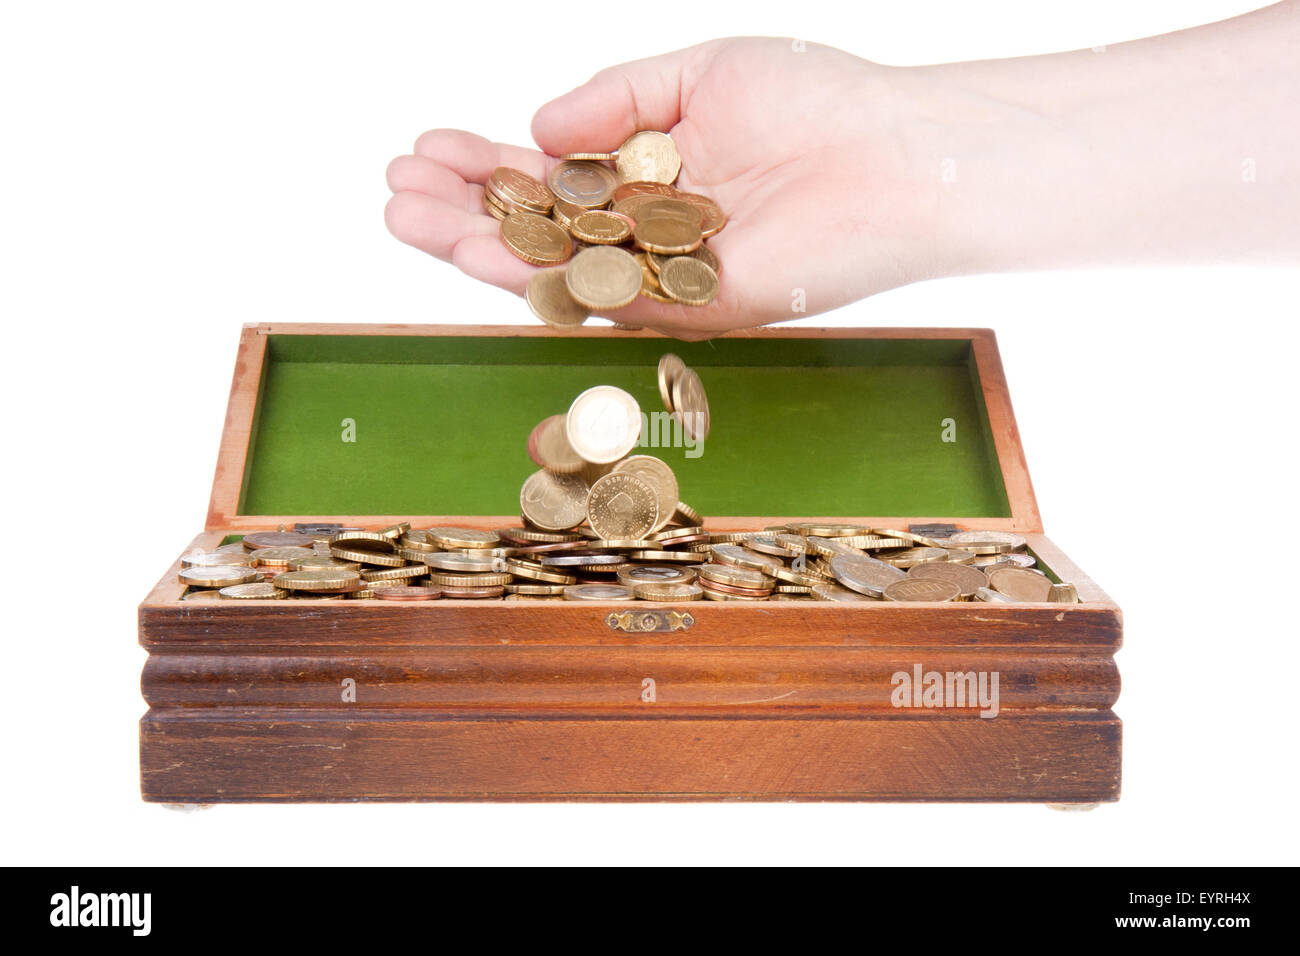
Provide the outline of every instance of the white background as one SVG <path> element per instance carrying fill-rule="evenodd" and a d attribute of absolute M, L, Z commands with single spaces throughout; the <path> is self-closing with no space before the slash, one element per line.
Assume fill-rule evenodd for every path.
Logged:
<path fill-rule="evenodd" d="M 826 41 L 881 62 L 907 64 L 1046 52 L 1108 44 L 1248 11 L 1251 2 L 824 2 L 655 4 L 427 3 L 6 4 L 0 25 L 0 305 L 4 336 L 3 706 L 5 861 L 52 864 L 461 862 L 1214 863 L 1294 862 L 1296 638 L 1295 370 L 1300 269 L 1187 268 L 949 279 L 886 293 L 807 324 L 993 326 L 997 331 L 1046 529 L 1125 609 L 1123 800 L 1087 814 L 1061 814 L 1036 806 L 781 805 L 550 805 L 226 806 L 187 816 L 140 802 L 135 724 L 142 713 L 134 608 L 203 523 L 240 323 L 257 321 L 529 323 L 524 304 L 392 240 L 382 225 L 385 165 L 427 127 L 455 126 L 526 144 L 533 109 L 606 65 L 730 33 L 774 34 Z"/>

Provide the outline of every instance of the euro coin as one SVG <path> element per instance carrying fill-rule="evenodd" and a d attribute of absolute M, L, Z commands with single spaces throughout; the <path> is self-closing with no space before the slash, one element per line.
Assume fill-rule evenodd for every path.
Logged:
<path fill-rule="evenodd" d="M 979 590 L 989 586 L 989 580 L 980 569 L 944 561 L 919 564 L 912 567 L 906 574 L 909 579 L 929 578 L 949 581 L 959 586 L 961 599 L 972 599 Z"/>
<path fill-rule="evenodd" d="M 179 582 L 188 586 L 199 588 L 220 588 L 257 581 L 262 575 L 255 569 L 247 566 L 220 565 L 216 566 L 198 566 L 180 570 L 178 577 Z"/>
<path fill-rule="evenodd" d="M 552 328 L 566 329 L 580 327 L 589 317 L 588 310 L 580 304 L 569 294 L 564 269 L 553 268 L 537 272 L 530 279 L 525 290 L 525 300 L 535 315 Z"/>
<path fill-rule="evenodd" d="M 612 310 L 631 304 L 639 294 L 643 283 L 642 270 L 636 259 L 628 251 L 610 246 L 591 246 L 575 255 L 565 272 L 568 291 L 574 300 L 591 310 Z"/>
<path fill-rule="evenodd" d="M 662 216 L 648 219 L 638 219 L 632 233 L 636 244 L 645 251 L 668 255 L 683 256 L 699 247 L 703 238 L 698 226 L 685 220 Z"/>
<path fill-rule="evenodd" d="M 681 167 L 680 155 L 672 139 L 665 133 L 653 131 L 640 131 L 632 135 L 619 147 L 615 164 L 621 182 L 647 182 L 670 184 L 676 180 Z"/>
<path fill-rule="evenodd" d="M 577 526 L 585 519 L 588 488 L 586 482 L 576 475 L 557 475 L 542 469 L 530 476 L 521 489 L 520 504 L 523 517 L 531 524 L 544 531 L 564 531 Z"/>
<path fill-rule="evenodd" d="M 229 586 L 219 590 L 220 596 L 225 599 L 240 600 L 276 600 L 285 598 L 286 592 L 268 582 L 254 582 Z"/>
<path fill-rule="evenodd" d="M 667 526 L 675 510 L 678 499 L 679 489 L 676 477 L 670 466 L 660 459 L 652 456 L 642 455 L 633 455 L 615 464 L 614 473 L 623 473 L 635 475 L 645 481 L 655 491 L 658 503 L 659 517 L 652 531 L 658 532 Z"/>
<path fill-rule="evenodd" d="M 485 185 L 486 189 L 500 199 L 542 214 L 549 213 L 554 201 L 554 196 L 545 185 L 533 177 L 517 169 L 502 166 L 494 169 Z"/>
<path fill-rule="evenodd" d="M 707 438 L 710 428 L 710 416 L 707 395 L 699 376 L 693 369 L 686 368 L 673 380 L 673 415 L 681 423 L 683 428 L 693 440 L 702 441 Z"/>
<path fill-rule="evenodd" d="M 890 585 L 884 589 L 884 598 L 889 601 L 902 602 L 947 602 L 956 600 L 962 591 L 956 583 L 930 578 L 900 580 Z"/>
<path fill-rule="evenodd" d="M 566 435 L 571 445 L 582 459 L 595 464 L 611 464 L 624 458 L 636 445 L 641 436 L 642 416 L 639 405 L 628 392 L 612 386 L 596 386 L 581 393 L 570 406 L 566 418 Z"/>
<path fill-rule="evenodd" d="M 1019 567 L 999 567 L 988 570 L 989 585 L 995 590 L 1009 596 L 1018 601 L 1029 602 L 1047 602 L 1051 592 L 1052 582 L 1045 576 L 1033 570 Z"/>
<path fill-rule="evenodd" d="M 629 601 L 635 599 L 635 595 L 632 589 L 621 585 L 597 584 L 578 584 L 565 587 L 562 595 L 566 600 L 575 601 Z"/>
<path fill-rule="evenodd" d="M 613 170 L 596 162 L 580 160 L 567 160 L 553 167 L 548 176 L 548 184 L 554 197 L 588 209 L 602 207 L 611 201 L 615 189 L 619 183 L 618 178 Z"/>
<path fill-rule="evenodd" d="M 871 557 L 837 555 L 830 559 L 830 572 L 840 584 L 854 591 L 875 598 L 882 598 L 886 587 L 905 579 L 905 573 L 897 568 Z"/>
<path fill-rule="evenodd" d="M 531 264 L 541 266 L 554 265 L 568 260 L 573 255 L 573 241 L 569 233 L 552 220 L 536 213 L 514 212 L 501 221 L 500 235 L 507 248 L 517 257 Z"/>
<path fill-rule="evenodd" d="M 633 593 L 638 599 L 663 603 L 701 600 L 704 596 L 704 591 L 699 585 L 691 583 L 648 583 L 639 583 L 633 587 Z"/>
<path fill-rule="evenodd" d="M 623 473 L 611 473 L 598 480 L 589 490 L 586 506 L 587 518 L 592 528 L 604 539 L 640 539 L 655 528 L 659 518 L 657 493 L 649 484 L 635 475 Z"/>
<path fill-rule="evenodd" d="M 659 272 L 658 279 L 659 285 L 666 294 L 676 301 L 693 306 L 705 306 L 716 298 L 719 288 L 718 277 L 709 266 L 699 259 L 689 256 L 678 256 L 668 260 Z"/>

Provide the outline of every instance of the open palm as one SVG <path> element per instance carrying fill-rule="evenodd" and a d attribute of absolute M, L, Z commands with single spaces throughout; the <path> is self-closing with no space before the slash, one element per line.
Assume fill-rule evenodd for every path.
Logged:
<path fill-rule="evenodd" d="M 564 153 L 612 151 L 637 129 L 670 132 L 683 159 L 678 187 L 713 197 L 729 217 L 727 227 L 708 242 L 723 264 L 717 301 L 703 308 L 659 303 L 643 297 L 606 317 L 688 338 L 821 312 L 923 276 L 927 259 L 926 187 L 911 180 L 886 69 L 830 48 L 776 39 L 722 40 L 605 70 L 583 86 L 543 107 L 533 120 L 533 135 L 542 150 L 495 144 L 465 131 L 433 130 L 420 136 L 413 155 L 396 158 L 387 171 L 393 195 L 385 215 L 395 237 L 457 266 L 467 274 L 521 294 L 535 269 L 511 255 L 498 238 L 499 224 L 482 210 L 482 185 L 496 165 L 513 166 L 542 179 Z"/>

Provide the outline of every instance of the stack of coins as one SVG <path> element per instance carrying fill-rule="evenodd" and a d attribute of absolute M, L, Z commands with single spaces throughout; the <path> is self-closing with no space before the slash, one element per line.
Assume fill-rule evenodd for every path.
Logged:
<path fill-rule="evenodd" d="M 721 262 L 704 241 L 724 228 L 727 217 L 711 198 L 674 187 L 682 163 L 672 139 L 664 133 L 644 130 L 633 135 L 616 152 L 566 155 L 543 183 L 516 168 L 497 167 L 486 182 L 483 197 L 484 210 L 500 221 L 500 239 L 522 261 L 544 267 L 568 263 L 566 268 L 548 268 L 531 277 L 525 298 L 536 315 L 549 325 L 568 329 L 582 324 L 592 311 L 613 311 L 633 303 L 641 295 L 657 301 L 702 306 L 711 303 L 718 293 Z"/>

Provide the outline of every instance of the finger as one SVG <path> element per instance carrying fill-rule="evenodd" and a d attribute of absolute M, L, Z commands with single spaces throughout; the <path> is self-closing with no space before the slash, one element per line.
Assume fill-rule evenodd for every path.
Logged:
<path fill-rule="evenodd" d="M 453 261 L 453 255 L 458 245 L 468 238 L 490 237 L 500 246 L 499 224 L 489 216 L 472 214 L 461 207 L 418 191 L 401 191 L 392 196 L 385 208 L 385 221 L 389 230 L 397 239 L 445 261 Z"/>
<path fill-rule="evenodd" d="M 395 193 L 406 191 L 421 192 L 472 213 L 483 212 L 482 201 L 483 187 L 473 183 L 467 183 L 457 174 L 443 165 L 425 157 L 416 155 L 396 157 L 389 165 L 386 172 L 387 183 L 391 191 Z"/>
<path fill-rule="evenodd" d="M 485 183 L 496 166 L 506 166 L 518 169 L 544 182 L 554 161 L 536 150 L 496 143 L 466 131 L 445 129 L 427 131 L 417 139 L 414 152 L 446 167 L 469 183 Z"/>
<path fill-rule="evenodd" d="M 539 269 L 513 256 L 501 241 L 497 222 L 490 220 L 493 224 L 491 234 L 481 234 L 465 237 L 457 244 L 451 259 L 452 263 L 469 276 L 511 291 L 522 296 L 529 280 Z"/>
<path fill-rule="evenodd" d="M 544 105 L 534 116 L 531 129 L 534 140 L 548 154 L 557 156 L 572 152 L 616 150 L 634 132 L 647 129 L 668 132 L 679 122 L 701 60 L 711 55 L 711 45 L 707 44 L 609 68 L 598 73 L 584 85 Z"/>

